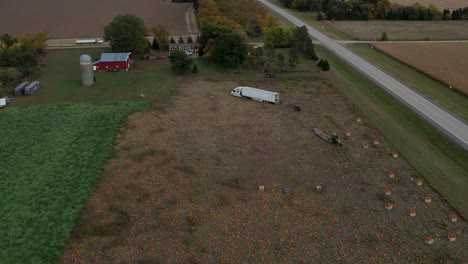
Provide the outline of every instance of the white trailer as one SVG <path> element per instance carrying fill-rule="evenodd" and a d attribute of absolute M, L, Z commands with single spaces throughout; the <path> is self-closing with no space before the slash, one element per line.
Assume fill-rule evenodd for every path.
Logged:
<path fill-rule="evenodd" d="M 94 44 L 103 44 L 103 40 L 99 39 L 84 39 L 80 40 L 76 40 L 75 43 L 79 45 Z"/>
<path fill-rule="evenodd" d="M 7 97 L 3 98 L 0 98 L 0 108 L 2 108 L 6 106 L 7 104 L 11 102 L 11 99 Z"/>
<path fill-rule="evenodd" d="M 250 87 L 237 87 L 231 91 L 231 95 L 237 97 L 259 101 L 265 103 L 270 103 L 277 104 L 281 103 L 280 97 L 279 93 L 264 90 Z"/>

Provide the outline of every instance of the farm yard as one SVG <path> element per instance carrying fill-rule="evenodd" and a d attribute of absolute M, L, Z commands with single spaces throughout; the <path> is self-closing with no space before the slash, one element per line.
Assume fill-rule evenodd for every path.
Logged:
<path fill-rule="evenodd" d="M 103 35 L 103 28 L 116 16 L 120 14 L 133 14 L 141 17 L 149 28 L 159 25 L 165 26 L 171 34 L 175 36 L 193 34 L 197 34 L 198 30 L 191 3 L 174 3 L 164 0 L 136 0 L 130 3 L 126 1 L 104 0 L 99 1 L 87 0 L 70 0 L 66 1 L 54 0 L 37 1 L 33 0 L 7 0 L 0 2 L 0 32 L 15 35 L 33 34 L 42 30 L 47 32 L 49 37 L 54 39 L 99 37 Z"/>
<path fill-rule="evenodd" d="M 363 262 L 438 262 L 461 263 L 468 258 L 465 221 L 451 222 L 448 217 L 454 213 L 442 198 L 424 181 L 420 188 L 416 184 L 421 177 L 401 158 L 393 158 L 390 154 L 394 149 L 365 118 L 360 122 L 356 121 L 362 114 L 330 83 L 314 72 L 277 80 L 212 81 L 191 77 L 182 84 L 172 106 L 164 109 L 137 113 L 131 116 L 119 135 L 114 153 L 88 202 L 60 262 L 102 263 L 106 262 L 149 263 L 303 262 L 311 261 L 356 263 Z M 230 89 L 240 85 L 247 85 L 280 92 L 283 97 L 283 105 L 268 105 L 229 96 Z M 343 142 L 343 147 L 331 145 L 312 133 L 314 127 L 339 134 Z M 430 246 L 423 244 L 429 235 L 436 241 Z M 457 236 L 456 242 L 450 243 L 447 236 L 452 233 Z M 301 105 L 302 111 L 297 113 L 292 110 L 294 104 Z M 385 203 L 394 203 L 393 210 L 385 210 Z M 408 214 L 414 208 L 418 214 L 413 218 Z M 425 196 L 431 196 L 432 203 L 424 203 Z M 379 139 L 380 145 L 372 145 L 373 139 Z M 349 138 L 342 135 L 348 130 L 352 133 Z M 389 176 L 390 170 L 396 173 L 394 179 Z M 363 142 L 369 142 L 369 148 L 363 148 Z M 385 189 L 391 190 L 391 195 L 385 196 Z M 260 185 L 266 186 L 263 192 L 258 189 Z M 290 188 L 290 195 L 285 194 L 285 188 Z"/>
<path fill-rule="evenodd" d="M 468 7 L 468 0 L 447 0 L 443 1 L 437 0 L 391 0 L 390 2 L 394 4 L 398 4 L 406 6 L 418 3 L 426 7 L 430 5 L 432 5 L 438 8 L 439 10 L 448 9 L 452 10 L 462 8 Z"/>
<path fill-rule="evenodd" d="M 453 88 L 468 96 L 468 78 L 466 69 L 468 69 L 468 42 L 454 43 L 387 43 L 382 42 L 373 44 L 376 48 L 393 57 L 444 83 L 448 86 L 453 86 Z"/>
<path fill-rule="evenodd" d="M 346 34 L 357 40 L 379 40 L 384 32 L 387 34 L 389 40 L 464 40 L 468 39 L 468 20 L 454 21 L 398 21 L 376 20 L 371 20 L 369 21 L 325 21 L 326 24 Z"/>

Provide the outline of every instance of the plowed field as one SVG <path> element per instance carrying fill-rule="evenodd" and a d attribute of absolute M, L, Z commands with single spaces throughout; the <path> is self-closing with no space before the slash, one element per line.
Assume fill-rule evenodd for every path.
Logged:
<path fill-rule="evenodd" d="M 426 184 L 418 188 L 414 182 L 419 176 L 403 159 L 390 157 L 392 148 L 379 132 L 364 120 L 356 123 L 355 117 L 360 115 L 343 95 L 326 81 L 303 76 L 300 81 L 209 81 L 189 80 L 181 87 L 173 106 L 162 110 L 137 113 L 131 116 L 115 147 L 115 157 L 110 160 L 60 261 L 64 263 L 358 263 L 463 263 L 468 257 L 466 249 L 466 222 L 451 223 L 448 217 L 453 212 L 444 200 Z M 229 96 L 230 90 L 239 85 L 261 87 L 280 92 L 283 97 L 283 105 L 268 105 Z M 345 130 L 351 131 L 353 135 L 343 140 L 343 147 L 332 145 L 312 133 L 314 126 L 328 132 L 335 131 L 342 137 Z M 380 139 L 380 145 L 364 149 L 361 144 L 375 139 Z M 432 246 L 425 245 L 423 239 L 432 235 L 436 240 Z M 450 243 L 446 236 L 455 232 L 458 241 Z M 388 211 L 384 208 L 385 203 L 395 203 L 395 209 Z M 294 103 L 303 107 L 300 113 L 292 111 Z M 409 217 L 409 210 L 414 208 L 418 212 L 415 218 Z M 432 196 L 432 204 L 423 203 L 426 195 Z M 387 173 L 391 170 L 396 172 L 395 178 L 388 178 Z M 389 197 L 384 194 L 386 187 L 393 192 Z M 265 192 L 258 191 L 259 185 L 265 185 Z M 322 191 L 314 191 L 317 185 L 322 185 Z M 285 188 L 291 192 L 285 195 Z"/>
<path fill-rule="evenodd" d="M 443 1 L 437 0 L 391 0 L 391 3 L 399 4 L 404 5 L 411 5 L 417 3 L 421 4 L 427 7 L 430 5 L 434 5 L 435 6 L 439 9 L 441 10 L 445 9 L 449 9 L 451 10 L 461 8 L 468 7 L 468 0 L 447 0 Z"/>
<path fill-rule="evenodd" d="M 163 25 L 170 31 L 172 35 L 188 35 L 194 29 L 193 25 L 188 27 L 187 20 L 192 21 L 190 12 L 193 12 L 192 3 L 172 3 L 166 0 L 102 0 L 98 1 L 92 0 L 43 0 L 39 1 L 33 0 L 4 0 L 0 2 L 0 33 L 9 33 L 15 35 L 33 34 L 38 31 L 43 30 L 48 32 L 49 37 L 54 38 L 76 38 L 99 37 L 103 35 L 103 28 L 116 16 L 120 14 L 134 14 L 142 18 L 148 28 L 158 25 Z"/>

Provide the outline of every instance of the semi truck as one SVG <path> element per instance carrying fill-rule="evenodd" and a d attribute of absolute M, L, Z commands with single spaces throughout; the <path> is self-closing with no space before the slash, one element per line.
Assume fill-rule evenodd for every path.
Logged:
<path fill-rule="evenodd" d="M 250 87 L 237 87 L 232 90 L 230 94 L 233 96 L 248 99 L 259 101 L 264 103 L 268 103 L 277 104 L 281 103 L 280 97 L 279 93 L 264 90 Z"/>
<path fill-rule="evenodd" d="M 101 39 L 83 39 L 79 40 L 76 40 L 75 43 L 79 45 L 94 44 L 103 44 L 103 40 Z"/>

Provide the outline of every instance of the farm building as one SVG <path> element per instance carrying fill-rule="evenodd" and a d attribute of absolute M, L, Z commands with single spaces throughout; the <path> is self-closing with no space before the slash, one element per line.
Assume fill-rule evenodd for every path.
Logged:
<path fill-rule="evenodd" d="M 127 52 L 129 53 L 102 53 L 101 56 L 100 60 L 97 61 L 93 63 L 93 70 L 96 71 L 128 71 L 133 61 L 130 57 L 131 52 Z"/>
<path fill-rule="evenodd" d="M 170 43 L 169 46 L 169 50 L 172 51 L 177 50 L 186 51 L 190 51 L 193 53 L 198 53 L 199 43 Z"/>

